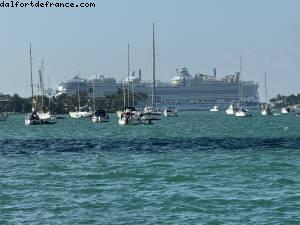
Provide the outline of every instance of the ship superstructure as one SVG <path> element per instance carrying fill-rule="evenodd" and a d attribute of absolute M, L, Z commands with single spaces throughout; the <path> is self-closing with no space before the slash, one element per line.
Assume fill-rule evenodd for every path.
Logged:
<path fill-rule="evenodd" d="M 240 78 L 239 72 L 228 75 L 218 80 L 216 74 L 216 68 L 213 75 L 208 75 L 197 73 L 193 76 L 191 76 L 186 67 L 180 67 L 176 69 L 176 76 L 169 82 L 164 82 L 156 81 L 156 90 L 155 99 L 158 107 L 169 106 L 176 106 L 177 109 L 182 110 L 208 110 L 217 104 L 223 110 L 233 103 L 238 104 L 240 96 L 239 90 Z M 80 90 L 86 91 L 88 95 L 92 91 L 93 79 L 95 82 L 95 97 L 106 96 L 116 94 L 123 85 L 123 81 L 118 82 L 113 78 L 109 78 L 102 76 L 95 76 L 90 79 L 86 79 L 75 77 L 71 80 L 60 84 L 57 90 L 57 94 L 65 93 L 68 95 L 75 95 L 77 90 L 78 80 L 80 78 Z M 242 96 L 246 106 L 249 108 L 258 108 L 259 106 L 258 83 L 251 81 L 242 81 L 243 91 Z M 135 93 L 141 93 L 149 96 L 149 101 L 151 101 L 152 87 L 152 82 L 143 81 L 142 79 L 141 70 L 139 70 L 138 75 L 133 71 L 130 76 L 131 77 L 125 79 L 124 83 L 129 83 L 133 84 Z M 150 102 L 145 102 L 143 103 L 139 103 L 145 105 Z"/>

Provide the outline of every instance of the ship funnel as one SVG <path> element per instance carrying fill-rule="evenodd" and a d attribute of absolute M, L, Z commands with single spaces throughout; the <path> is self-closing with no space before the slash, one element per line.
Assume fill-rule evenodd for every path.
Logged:
<path fill-rule="evenodd" d="M 216 72 L 216 68 L 214 68 L 214 77 L 216 78 L 217 73 Z"/>

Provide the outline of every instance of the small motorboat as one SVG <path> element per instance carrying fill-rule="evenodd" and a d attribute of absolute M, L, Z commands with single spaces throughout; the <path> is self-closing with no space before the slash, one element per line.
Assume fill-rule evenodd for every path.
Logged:
<path fill-rule="evenodd" d="M 220 111 L 219 107 L 217 105 L 213 105 L 215 106 L 209 110 L 212 112 L 216 112 Z"/>

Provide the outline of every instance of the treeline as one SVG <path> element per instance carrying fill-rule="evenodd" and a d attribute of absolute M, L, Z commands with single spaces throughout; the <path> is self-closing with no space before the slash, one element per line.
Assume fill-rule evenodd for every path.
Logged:
<path fill-rule="evenodd" d="M 274 105 L 275 108 L 279 108 L 287 106 L 291 106 L 300 104 L 300 94 L 294 95 L 294 94 L 287 96 L 278 94 L 275 98 L 270 99 L 271 104 Z"/>
<path fill-rule="evenodd" d="M 61 114 L 65 114 L 78 108 L 78 92 L 75 96 L 68 96 L 65 94 L 60 95 L 55 97 L 49 98 L 45 96 L 35 96 L 34 100 L 37 109 L 42 108 L 42 101 L 44 108 L 50 109 L 51 113 Z M 16 94 L 12 95 L 8 95 L 0 94 L 0 112 L 7 112 L 26 113 L 31 112 L 32 106 L 32 98 L 23 98 Z M 103 109 L 109 112 L 114 112 L 118 110 L 123 110 L 124 106 L 124 98 L 122 90 L 120 89 L 117 94 L 109 96 L 101 97 L 96 97 L 95 100 L 96 109 Z M 93 98 L 85 92 L 80 92 L 80 106 L 87 106 L 93 108 Z M 139 106 L 145 105 L 148 99 L 148 96 L 143 94 L 134 94 L 134 105 Z M 130 104 L 132 104 L 132 94 L 130 94 Z M 128 101 L 126 97 L 126 106 Z"/>

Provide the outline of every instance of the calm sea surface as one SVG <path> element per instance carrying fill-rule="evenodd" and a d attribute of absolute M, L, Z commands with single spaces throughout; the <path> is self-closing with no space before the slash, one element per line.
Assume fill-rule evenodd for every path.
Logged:
<path fill-rule="evenodd" d="M 218 113 L 202 112 L 182 112 L 177 118 L 165 118 L 153 125 L 119 126 L 115 115 L 111 115 L 111 122 L 102 124 L 94 124 L 88 119 L 79 120 L 71 119 L 58 120 L 56 125 L 24 126 L 24 116 L 12 116 L 6 121 L 0 123 L 0 224 L 174 224 L 300 224 L 300 118 L 291 114 L 268 117 L 262 117 L 257 113 L 251 118 L 239 118 L 228 116 L 223 112 Z"/>

